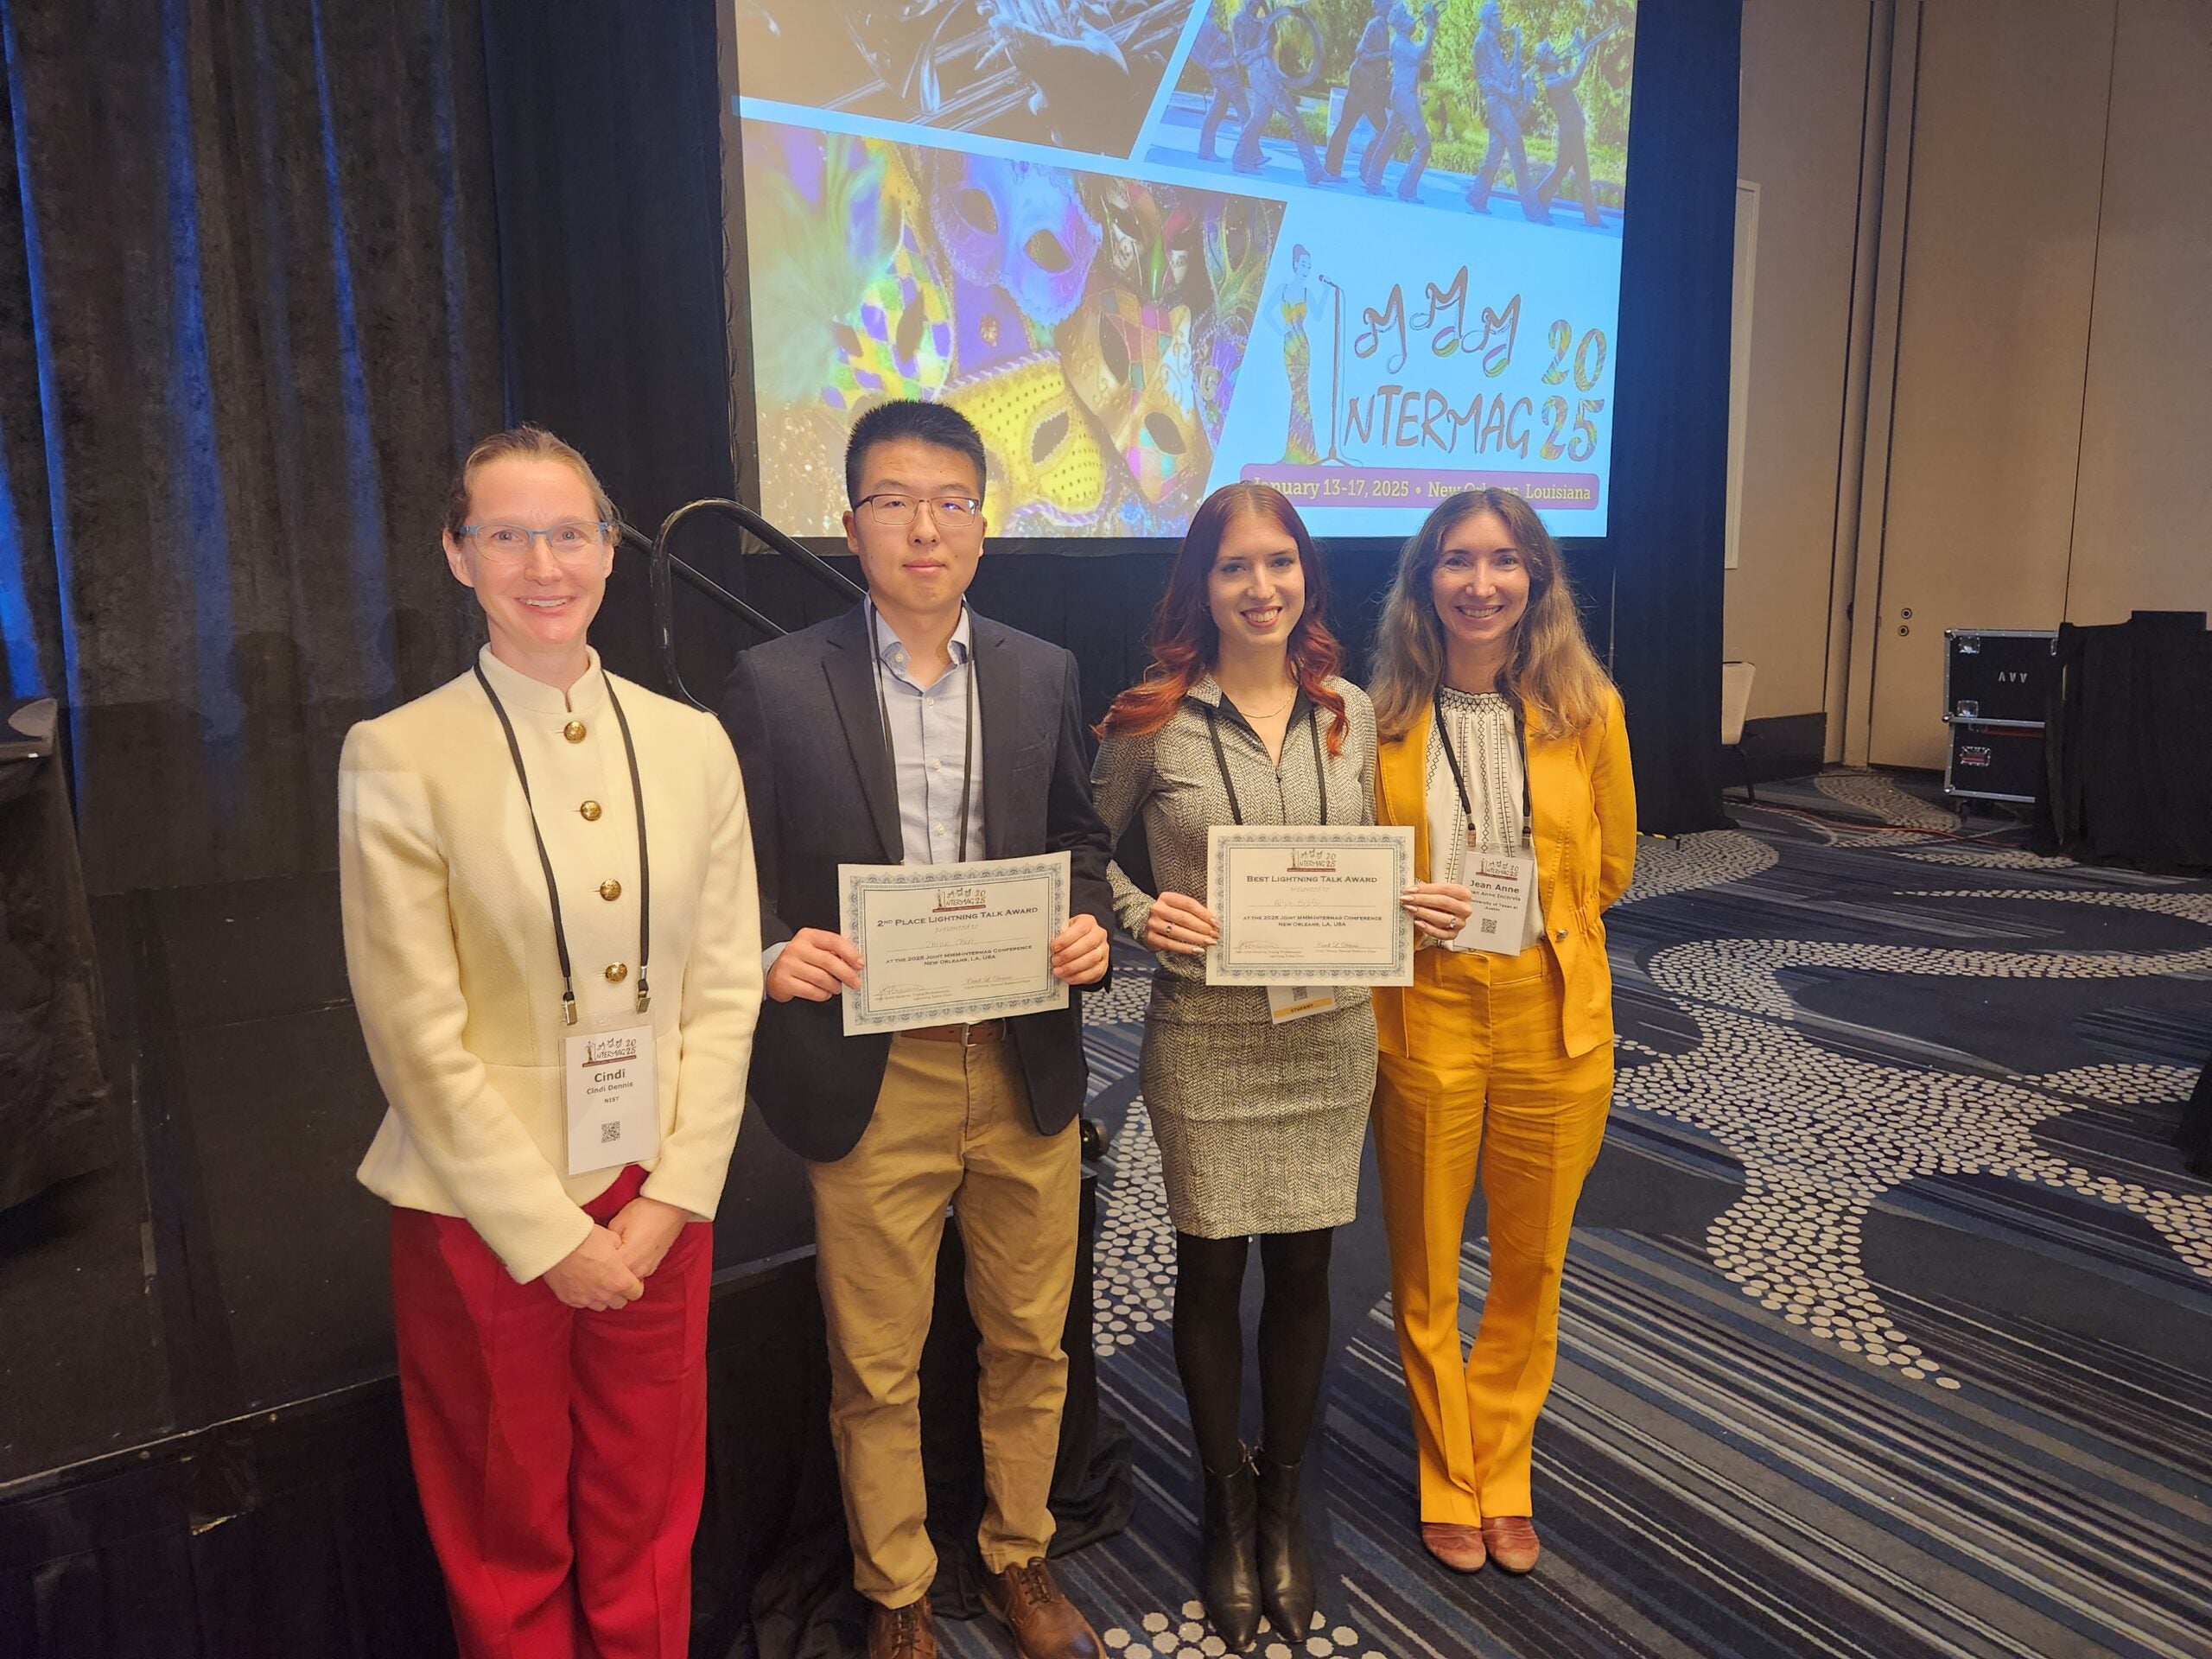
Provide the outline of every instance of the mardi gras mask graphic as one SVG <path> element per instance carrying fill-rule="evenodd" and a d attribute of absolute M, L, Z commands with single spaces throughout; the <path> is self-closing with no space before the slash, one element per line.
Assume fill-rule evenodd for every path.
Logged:
<path fill-rule="evenodd" d="M 955 276 L 950 287 L 955 327 L 955 373 L 963 379 L 995 370 L 1014 360 L 1030 356 L 1050 343 L 1050 330 L 1033 327 L 1004 289 L 969 283 Z"/>
<path fill-rule="evenodd" d="M 969 417 L 983 435 L 988 465 L 988 499 L 1006 502 L 1010 521 L 1037 508 L 1054 521 L 1073 524 L 1096 512 L 1103 496 L 1108 461 L 1094 433 L 1071 397 L 1058 363 L 1051 355 L 1036 355 L 949 390 L 943 400 Z"/>
<path fill-rule="evenodd" d="M 1096 296 L 1064 325 L 1059 335 L 1064 368 L 1071 391 L 1096 419 L 1121 455 L 1141 493 L 1154 505 L 1194 478 L 1203 480 L 1211 463 L 1211 444 L 1198 413 L 1192 314 L 1185 305 L 1144 302 L 1126 289 L 1112 289 Z"/>
<path fill-rule="evenodd" d="M 900 170 L 890 149 L 856 139 L 758 124 L 747 127 L 746 188 L 753 207 L 755 246 L 775 249 L 775 258 L 756 261 L 751 284 L 757 383 L 765 404 L 812 402 L 840 372 L 836 327 L 855 316 L 868 288 L 885 273 L 898 250 L 902 219 Z"/>
<path fill-rule="evenodd" d="M 935 157 L 929 224 L 957 274 L 969 283 L 1004 287 L 1025 315 L 1048 327 L 1067 316 L 1080 300 L 1088 268 L 1098 247 L 1098 234 L 1065 171 L 1025 161 L 940 153 Z"/>
<path fill-rule="evenodd" d="M 1108 180 L 1091 183 L 1092 207 L 1103 229 L 1097 283 L 1128 289 L 1145 300 L 1173 300 L 1190 306 L 1195 313 L 1209 309 L 1212 302 L 1203 219 L 1174 193 L 1134 181 Z"/>
<path fill-rule="evenodd" d="M 846 410 L 881 398 L 930 397 L 944 384 L 954 349 L 949 296 L 930 274 L 908 226 L 905 229 L 889 269 L 865 285 L 851 321 L 834 325 L 838 355 L 823 400 L 834 409 Z"/>
<path fill-rule="evenodd" d="M 1098 186 L 1094 204 L 1104 229 L 1103 248 L 1090 296 L 1055 333 L 1071 387 L 1120 452 L 1140 493 L 1153 505 L 1193 477 L 1202 480 L 1211 463 L 1211 445 L 1199 414 L 1196 337 L 1211 315 L 1211 291 L 1199 221 L 1167 194 L 1136 181 L 1113 180 Z"/>

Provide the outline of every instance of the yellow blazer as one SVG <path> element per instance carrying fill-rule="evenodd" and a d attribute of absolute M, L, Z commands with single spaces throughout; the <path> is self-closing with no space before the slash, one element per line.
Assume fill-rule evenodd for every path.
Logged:
<path fill-rule="evenodd" d="M 1563 1036 L 1568 1055 L 1577 1057 L 1613 1040 L 1611 986 L 1602 913 L 1624 893 L 1632 877 L 1637 832 L 1636 799 L 1622 703 L 1609 689 L 1602 715 L 1570 739 L 1547 740 L 1528 727 L 1527 753 L 1538 885 L 1549 944 L 1564 978 Z M 1423 713 L 1406 736 L 1378 746 L 1376 823 L 1414 827 L 1416 880 L 1431 880 L 1426 791 L 1426 765 L 1433 709 Z M 1403 1057 L 1408 1052 L 1402 988 L 1380 986 L 1373 993 L 1381 1048 Z"/>

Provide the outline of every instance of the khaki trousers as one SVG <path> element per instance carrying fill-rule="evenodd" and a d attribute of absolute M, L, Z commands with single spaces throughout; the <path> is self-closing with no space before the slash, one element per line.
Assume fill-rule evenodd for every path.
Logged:
<path fill-rule="evenodd" d="M 1564 982 L 1549 949 L 1541 943 L 1515 958 L 1428 950 L 1416 954 L 1416 983 L 1405 993 L 1407 1056 L 1381 1055 L 1373 1119 L 1389 1252 L 1395 1322 L 1419 1455 L 1421 1520 L 1471 1525 L 1489 1516 L 1529 1516 L 1532 1433 L 1556 1368 L 1561 1276 L 1575 1205 L 1604 1135 L 1614 1075 L 1610 1045 L 1570 1059 L 1560 1035 Z M 1472 1346 L 1464 1348 L 1459 1322 L 1460 1251 L 1478 1166 L 1489 1217 L 1490 1283 Z"/>
<path fill-rule="evenodd" d="M 1015 1052 L 1007 1040 L 973 1046 L 896 1036 L 872 1121 L 855 1149 L 838 1161 L 808 1165 L 831 1363 L 831 1425 L 860 1592 L 884 1606 L 904 1606 L 929 1590 L 938 1564 L 925 1529 L 926 1500 L 920 1440 L 918 1368 L 931 1317 L 936 1267 L 948 1203 L 960 1219 L 969 1305 L 981 1335 L 979 1403 L 987 1503 L 978 1539 L 985 1567 L 995 1573 L 1046 1554 L 1054 1526 L 1048 1505 L 1069 1370 L 1063 1340 L 1077 1250 L 1080 1183 L 1078 1127 L 1046 1138 L 1037 1134 Z"/>

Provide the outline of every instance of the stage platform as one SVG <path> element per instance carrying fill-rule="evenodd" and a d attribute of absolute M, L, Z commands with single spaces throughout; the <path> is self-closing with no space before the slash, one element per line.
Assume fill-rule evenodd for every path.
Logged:
<path fill-rule="evenodd" d="M 0 1216 L 0 1651 L 13 1659 L 296 1659 L 324 1653 L 432 1659 L 452 1651 L 442 1592 L 408 1471 L 392 1361 L 385 1206 L 357 1185 L 353 1171 L 385 1108 L 346 995 L 334 874 L 124 895 L 93 906 L 108 1012 L 104 1047 L 123 1154 Z M 696 1571 L 697 1652 L 724 1653 L 757 1617 L 793 1649 L 856 1650 L 861 1610 L 851 1596 L 827 1425 L 827 1377 L 804 1169 L 749 1109 L 715 1227 L 715 1281 L 709 1327 L 709 1480 Z M 975 1611 L 972 1535 L 982 1503 L 974 1407 L 976 1332 L 965 1310 L 957 1229 L 950 1230 L 925 1376 L 925 1409 L 944 1605 Z M 1066 1342 L 1075 1363 L 1055 1507 L 1071 1546 L 1118 1528 L 1130 1506 L 1125 1440 L 1098 1419 L 1090 1299 L 1077 1296 Z M 1078 1289 L 1088 1289 L 1095 1177 L 1087 1173 Z"/>

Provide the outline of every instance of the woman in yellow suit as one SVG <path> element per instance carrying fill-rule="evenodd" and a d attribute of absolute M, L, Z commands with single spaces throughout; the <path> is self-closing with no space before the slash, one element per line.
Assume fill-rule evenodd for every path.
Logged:
<path fill-rule="evenodd" d="M 1420 950 L 1414 984 L 1375 992 L 1381 1059 L 1374 1116 L 1398 1336 L 1417 1440 L 1423 1542 L 1454 1570 L 1529 1571 L 1540 1553 L 1529 1495 L 1532 1433 L 1555 1369 L 1561 1270 L 1576 1202 L 1603 1135 L 1613 1079 L 1611 987 L 1601 915 L 1629 886 L 1637 835 L 1634 794 L 1621 700 L 1586 644 L 1554 543 L 1525 501 L 1508 491 L 1465 492 L 1439 505 L 1403 552 L 1383 609 L 1372 694 L 1380 736 L 1376 823 L 1413 826 L 1418 879 L 1464 883 L 1476 893 L 1476 912 L 1455 942 Z M 1491 1283 L 1471 1351 L 1463 1349 L 1459 1317 L 1461 1248 L 1478 1164 L 1489 1214 Z"/>

